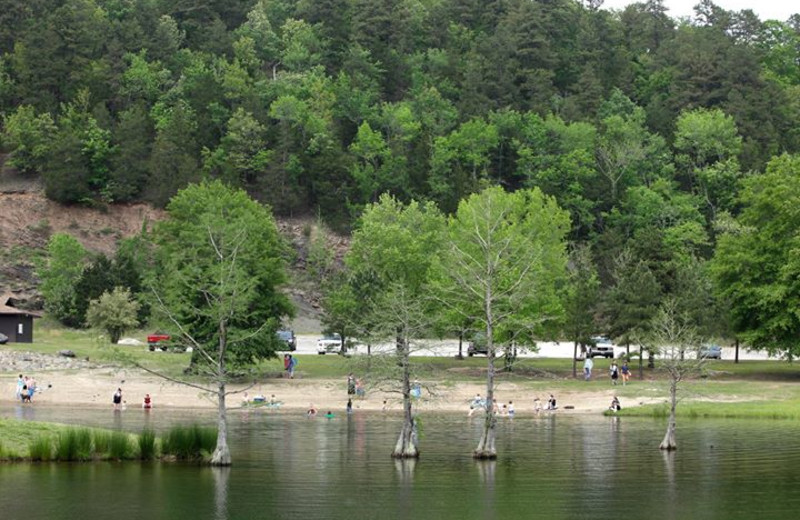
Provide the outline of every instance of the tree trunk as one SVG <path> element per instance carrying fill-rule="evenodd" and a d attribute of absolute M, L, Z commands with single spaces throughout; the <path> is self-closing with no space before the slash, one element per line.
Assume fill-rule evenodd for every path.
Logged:
<path fill-rule="evenodd" d="M 735 363 L 738 364 L 739 362 L 739 342 L 738 337 L 735 341 Z"/>
<path fill-rule="evenodd" d="M 638 368 L 639 376 L 639 380 L 642 381 L 643 379 L 643 348 L 640 344 L 639 355 L 639 364 Z"/>
<path fill-rule="evenodd" d="M 670 412 L 667 429 L 664 438 L 659 447 L 662 450 L 677 450 L 676 435 L 676 417 L 677 395 L 677 380 L 673 378 L 670 384 L 670 397 L 671 401 L 670 408 Z"/>
<path fill-rule="evenodd" d="M 213 466 L 229 466 L 232 464 L 230 452 L 227 441 L 227 423 L 225 395 L 225 390 L 226 386 L 224 381 L 220 381 L 218 385 L 218 431 L 217 444 L 212 456 L 210 464 Z"/>
<path fill-rule="evenodd" d="M 487 369 L 487 385 L 485 411 L 484 426 L 480 440 L 477 447 L 473 453 L 473 457 L 477 459 L 495 459 L 497 456 L 495 444 L 495 428 L 496 420 L 493 409 L 494 395 L 494 375 L 495 371 L 494 362 L 494 348 L 492 344 L 492 340 L 488 339 L 489 346 L 487 358 L 488 358 Z M 486 337 L 491 339 L 491 336 Z"/>
<path fill-rule="evenodd" d="M 403 378 L 402 385 L 404 416 L 403 426 L 392 454 L 393 458 L 419 458 L 419 453 L 417 443 L 417 438 L 412 409 L 409 354 L 408 342 L 404 339 L 398 339 L 397 347 L 399 360 L 401 365 Z"/>
<path fill-rule="evenodd" d="M 216 367 L 218 380 L 218 427 L 217 444 L 212 456 L 210 463 L 213 466 L 230 466 L 232 462 L 227 440 L 226 390 L 226 362 L 227 340 L 227 324 L 225 320 L 221 320 L 218 326 L 219 334 L 219 350 Z"/>
<path fill-rule="evenodd" d="M 464 359 L 463 352 L 463 331 L 459 333 L 459 343 L 457 359 Z"/>
<path fill-rule="evenodd" d="M 573 378 L 577 378 L 577 358 L 578 342 L 576 339 L 574 342 L 573 356 L 572 365 L 572 374 Z"/>

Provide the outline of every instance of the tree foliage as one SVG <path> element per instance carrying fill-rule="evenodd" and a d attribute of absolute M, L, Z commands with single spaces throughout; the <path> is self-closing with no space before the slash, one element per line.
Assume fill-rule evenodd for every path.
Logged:
<path fill-rule="evenodd" d="M 112 291 L 103 293 L 99 299 L 90 301 L 86 319 L 89 326 L 106 331 L 112 344 L 117 344 L 123 333 L 127 330 L 135 328 L 139 323 L 137 317 L 140 305 L 137 301 L 133 300 L 129 290 L 118 287 Z"/>
<path fill-rule="evenodd" d="M 488 354 L 487 387 L 487 402 L 491 403 L 494 392 L 494 360 L 498 343 L 532 343 L 532 339 L 543 333 L 545 325 L 561 316 L 562 308 L 557 288 L 565 276 L 566 258 L 565 237 L 569 227 L 569 217 L 552 198 L 544 195 L 537 189 L 508 193 L 497 186 L 472 195 L 460 203 L 457 211 L 449 220 L 446 240 L 439 261 L 438 297 L 443 305 L 473 322 L 486 337 Z M 496 458 L 495 437 L 495 419 L 491 406 L 487 406 L 483 434 L 474 455 L 480 458 Z"/>

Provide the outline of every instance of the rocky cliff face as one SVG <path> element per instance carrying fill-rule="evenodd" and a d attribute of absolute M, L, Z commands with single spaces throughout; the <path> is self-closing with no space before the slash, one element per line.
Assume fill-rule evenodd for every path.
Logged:
<path fill-rule="evenodd" d="M 22 301 L 25 308 L 40 309 L 43 303 L 37 289 L 39 281 L 36 275 L 36 259 L 42 257 L 50 236 L 55 233 L 67 233 L 75 237 L 90 251 L 109 255 L 113 254 L 120 239 L 136 235 L 165 216 L 165 212 L 143 204 L 118 204 L 94 208 L 78 206 L 65 206 L 46 199 L 38 186 L 4 170 L 0 178 L 0 293 L 9 292 Z M 298 308 L 294 327 L 304 332 L 314 332 L 319 329 L 320 297 L 318 284 L 308 281 L 307 270 L 311 238 L 321 232 L 312 218 L 278 219 L 278 227 L 293 251 L 290 260 L 291 285 L 286 289 Z M 349 245 L 349 238 L 323 231 L 323 240 L 333 259 L 334 264 L 340 262 Z"/>

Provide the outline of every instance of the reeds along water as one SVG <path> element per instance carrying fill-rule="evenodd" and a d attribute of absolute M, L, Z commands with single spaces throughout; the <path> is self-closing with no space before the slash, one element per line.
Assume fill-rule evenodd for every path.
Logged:
<path fill-rule="evenodd" d="M 206 454 L 210 453 L 215 449 L 217 438 L 217 433 L 216 429 L 195 425 L 186 426 L 176 426 L 170 429 L 162 439 L 161 448 L 162 455 L 167 456 L 173 456 L 179 459 L 184 459 L 188 460 L 201 458 Z"/>

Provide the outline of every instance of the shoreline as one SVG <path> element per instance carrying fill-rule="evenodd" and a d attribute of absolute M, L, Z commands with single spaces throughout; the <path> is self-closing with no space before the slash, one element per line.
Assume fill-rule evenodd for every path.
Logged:
<path fill-rule="evenodd" d="M 49 371 L 36 374 L 39 391 L 35 393 L 31 404 L 18 403 L 14 397 L 17 375 L 6 373 L 0 376 L 0 406 L 18 405 L 36 407 L 37 405 L 103 408 L 112 408 L 112 394 L 121 387 L 127 410 L 140 408 L 145 394 L 151 394 L 154 409 L 215 409 L 217 405 L 213 398 L 197 389 L 164 380 L 137 369 L 92 368 L 78 371 Z M 312 402 L 317 409 L 344 410 L 348 399 L 345 381 L 326 379 L 275 379 L 264 381 L 254 386 L 238 384 L 229 385 L 230 391 L 239 392 L 227 395 L 228 410 L 247 410 L 270 409 L 264 406 L 242 406 L 245 388 L 250 399 L 259 394 L 269 400 L 272 395 L 282 404 L 277 410 L 306 411 Z M 494 391 L 500 406 L 513 400 L 516 414 L 534 414 L 534 398 L 538 396 L 544 405 L 550 392 L 554 393 L 558 401 L 558 412 L 572 414 L 601 413 L 606 411 L 616 388 L 559 391 L 533 390 L 519 383 L 504 382 Z M 476 393 L 485 394 L 485 382 L 463 382 L 444 385 L 433 382 L 435 396 L 421 399 L 417 405 L 421 412 L 452 412 L 467 415 L 470 403 Z M 383 412 L 383 400 L 387 401 L 387 412 L 400 411 L 402 403 L 397 394 L 368 389 L 367 398 L 353 398 L 353 409 L 367 411 Z M 635 398 L 627 401 L 642 404 L 662 401 L 658 399 Z"/>

